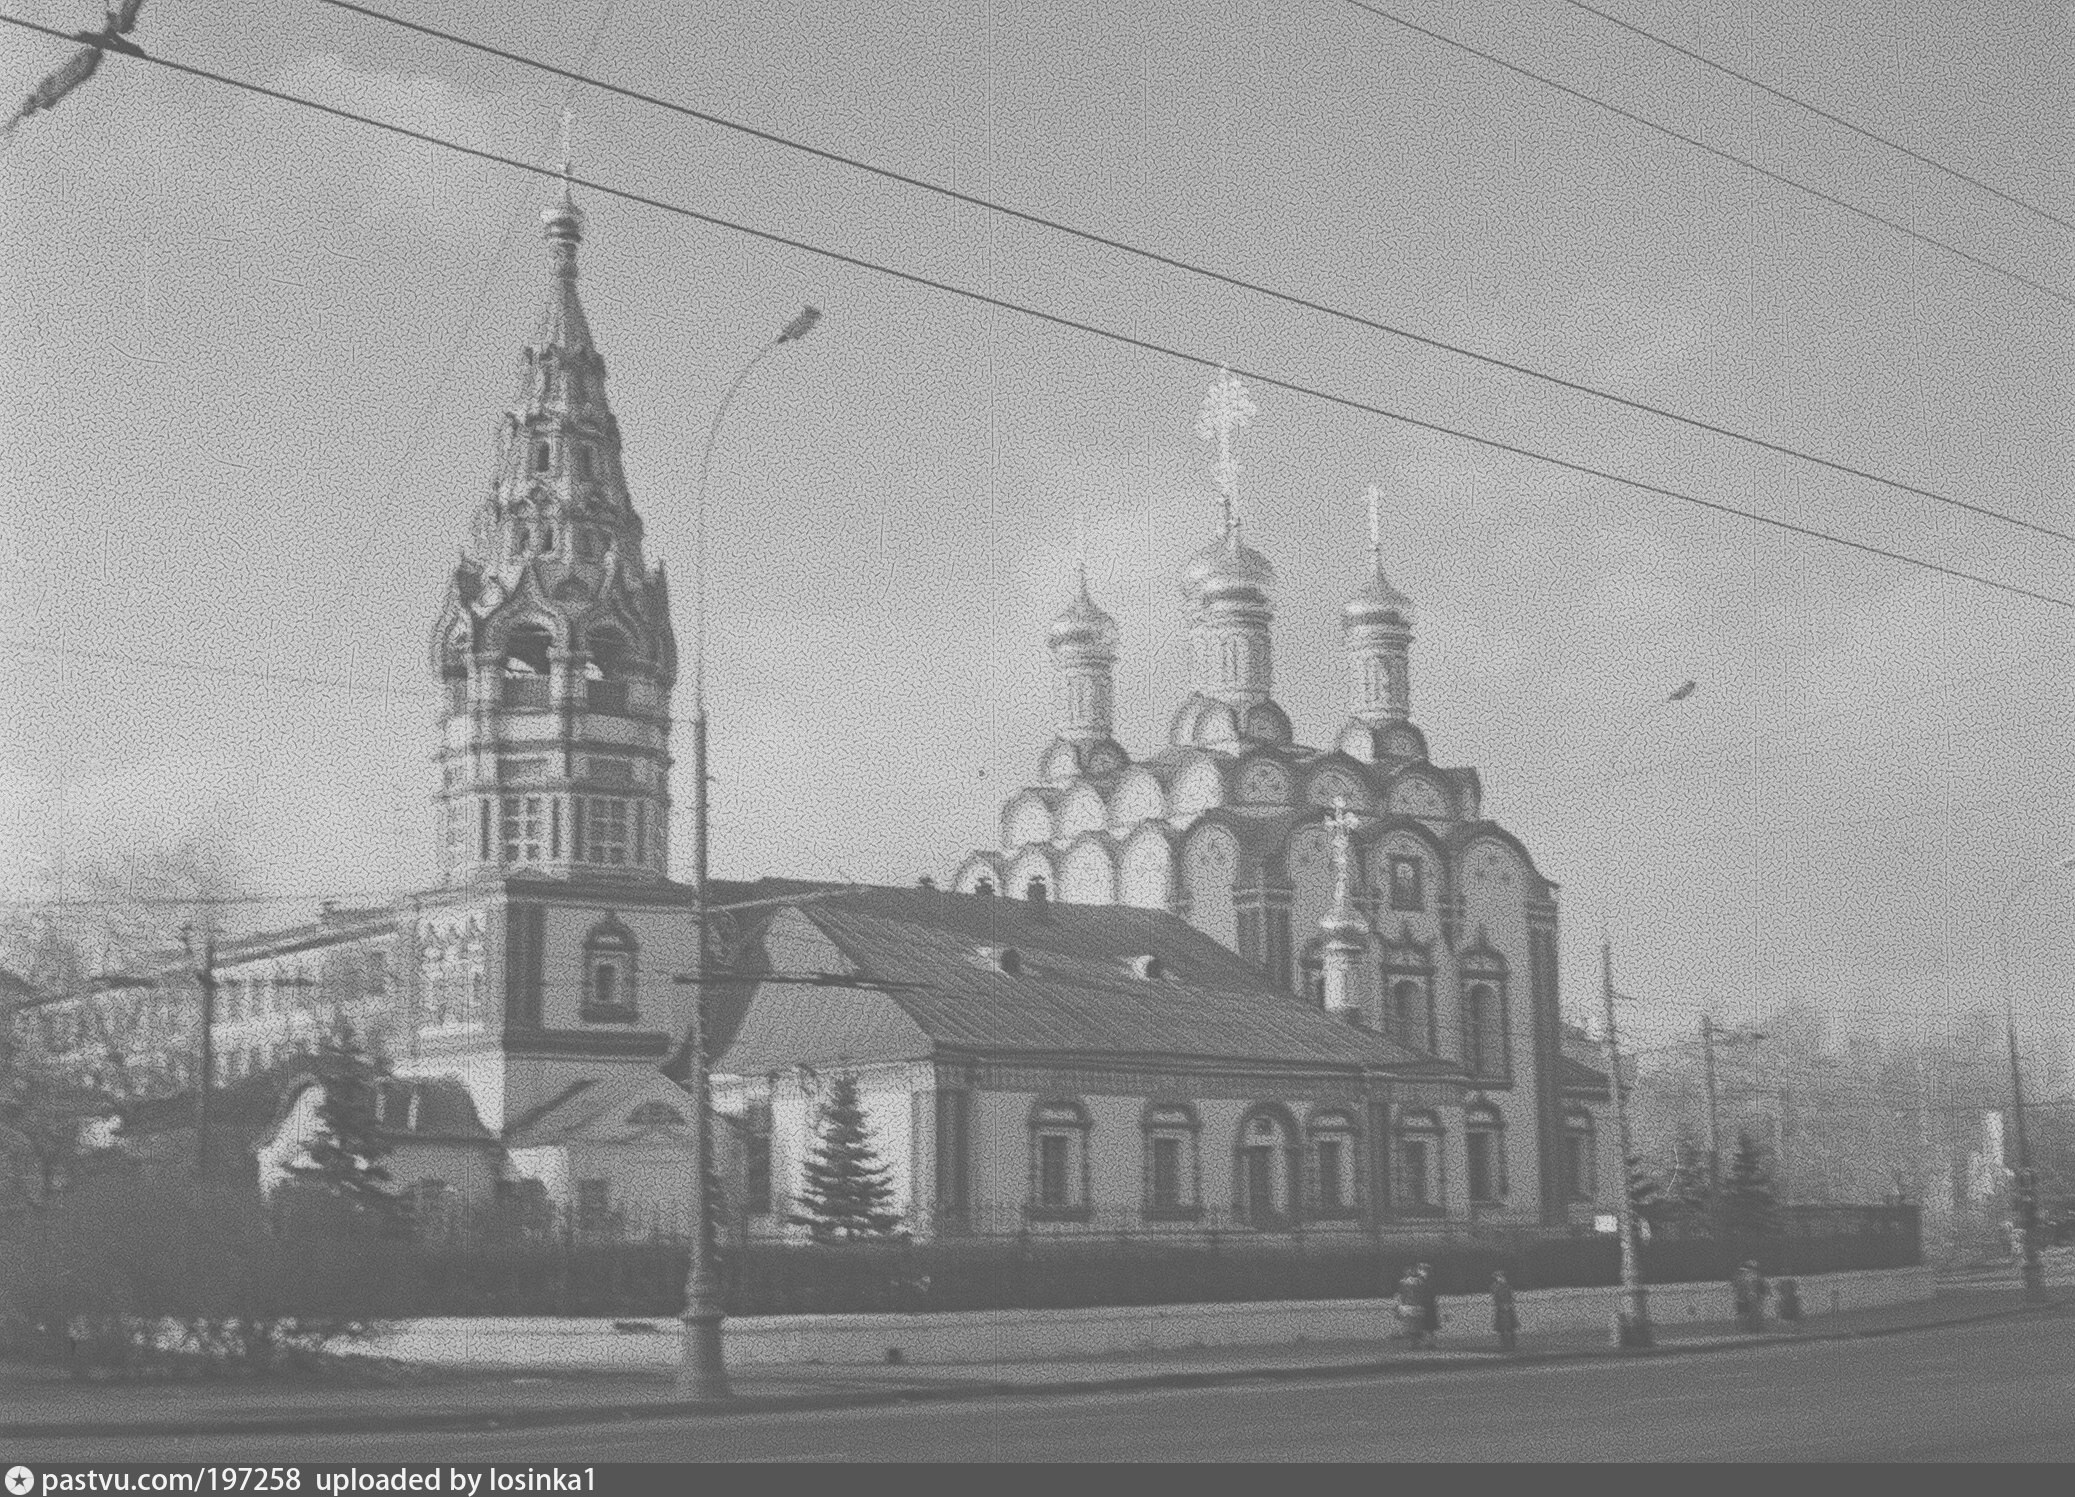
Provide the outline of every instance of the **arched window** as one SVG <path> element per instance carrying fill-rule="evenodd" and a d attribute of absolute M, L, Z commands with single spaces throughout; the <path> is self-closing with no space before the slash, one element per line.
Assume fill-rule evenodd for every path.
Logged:
<path fill-rule="evenodd" d="M 1088 1210 L 1088 1120 L 1086 1110 L 1077 1100 L 1041 1101 L 1032 1111 L 1030 1126 L 1031 1192 L 1027 1212 L 1034 1217 L 1056 1219 L 1084 1218 Z"/>
<path fill-rule="evenodd" d="M 1462 1060 L 1473 1076 L 1506 1080 L 1510 1075 L 1507 1015 L 1506 963 L 1502 955 L 1481 939 L 1464 954 L 1461 971 Z"/>
<path fill-rule="evenodd" d="M 509 707 L 543 709 L 549 705 L 548 683 L 552 638 L 545 626 L 523 623 L 512 630 L 506 640 L 501 665 L 503 680 L 502 704 Z"/>
<path fill-rule="evenodd" d="M 1466 1116 L 1465 1157 L 1468 1195 L 1472 1204 L 1496 1204 L 1505 1198 L 1508 1188 L 1505 1147 L 1505 1123 L 1501 1114 L 1487 1104 L 1470 1108 Z"/>
<path fill-rule="evenodd" d="M 1408 855 L 1394 855 L 1388 860 L 1389 894 L 1390 907 L 1393 911 L 1416 912 L 1425 910 L 1423 865 L 1419 857 Z"/>
<path fill-rule="evenodd" d="M 1480 981 L 1469 984 L 1464 1001 L 1464 1063 L 1473 1076 L 1502 1077 L 1508 1072 L 1503 999 L 1497 983 Z"/>
<path fill-rule="evenodd" d="M 583 987 L 582 1018 L 588 1022 L 630 1023 L 636 1018 L 638 944 L 632 932 L 610 912 L 586 934 L 583 952 Z"/>
<path fill-rule="evenodd" d="M 1305 1001 L 1315 1007 L 1323 1008 L 1325 1003 L 1324 965 L 1318 941 L 1308 945 L 1299 962 L 1300 992 Z"/>
<path fill-rule="evenodd" d="M 1157 1219 L 1191 1218 L 1200 1215 L 1200 1161 L 1198 1151 L 1199 1123 L 1194 1109 L 1185 1102 L 1149 1105 L 1145 1117 L 1145 1208 L 1148 1216 Z"/>
<path fill-rule="evenodd" d="M 1393 1038 L 1410 1048 L 1430 1054 L 1436 1048 L 1429 983 L 1425 978 L 1399 977 L 1391 984 L 1389 1017 Z"/>
<path fill-rule="evenodd" d="M 1577 1202 L 1590 1202 L 1596 1193 L 1596 1130 L 1591 1114 L 1583 1108 L 1571 1108 L 1565 1113 L 1563 1141 L 1564 1184 L 1566 1200 Z"/>
<path fill-rule="evenodd" d="M 1314 1113 L 1309 1122 L 1312 1213 L 1323 1218 L 1349 1217 L 1358 1211 L 1355 1126 L 1350 1114 L 1336 1109 Z"/>
<path fill-rule="evenodd" d="M 1297 1213 L 1297 1185 L 1300 1161 L 1293 1124 L 1283 1109 L 1266 1107 L 1251 1112 L 1242 1122 L 1236 1146 L 1235 1202 L 1240 1220 L 1259 1229 L 1275 1230 L 1288 1226 Z"/>
<path fill-rule="evenodd" d="M 522 558 L 531 553 L 531 535 L 528 526 L 520 525 L 514 530 L 511 550 L 514 558 Z"/>
<path fill-rule="evenodd" d="M 1442 1144 L 1443 1134 L 1438 1121 L 1431 1112 L 1415 1111 L 1402 1115 L 1397 1126 L 1394 1180 L 1397 1209 L 1404 1214 L 1440 1214 L 1443 1208 Z"/>
<path fill-rule="evenodd" d="M 650 1130 L 677 1130 L 687 1127 L 687 1120 L 684 1114 L 670 1104 L 658 1101 L 648 1101 L 636 1106 L 627 1116 L 626 1123 L 630 1128 Z"/>
<path fill-rule="evenodd" d="M 588 445 L 578 443 L 573 450 L 575 472 L 578 477 L 589 479 L 592 475 L 592 451 Z"/>
<path fill-rule="evenodd" d="M 533 472 L 547 472 L 552 466 L 552 444 L 547 441 L 538 441 L 533 444 L 531 464 Z"/>

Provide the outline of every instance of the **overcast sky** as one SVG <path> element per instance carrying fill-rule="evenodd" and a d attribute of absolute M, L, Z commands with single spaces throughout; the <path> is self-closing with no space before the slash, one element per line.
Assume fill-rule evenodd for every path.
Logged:
<path fill-rule="evenodd" d="M 18 896 L 53 859 L 228 824 L 271 893 L 366 892 L 430 878 L 428 631 L 543 289 L 539 180 L 120 58 L 0 150 L 0 566 L 14 707 L 3 718 L 5 871 Z M 737 119 L 2055 527 L 2071 529 L 2068 304 L 1336 2 L 740 5 L 618 0 L 595 49 L 598 74 Z M 1364 486 L 1382 483 L 1389 572 L 1420 604 L 1413 706 L 1440 762 L 1480 767 L 1488 806 L 1563 887 L 1567 1008 L 1593 1008 L 1602 918 L 1644 1031 L 1807 997 L 1852 1023 L 1931 1022 L 1995 997 L 1997 912 L 2010 890 L 2075 841 L 2066 739 L 2075 614 L 1256 384 L 1260 416 L 1239 447 L 1247 534 L 1280 568 L 1277 687 L 1305 742 L 1326 742 L 1346 711 L 1335 612 L 1359 573 Z M 741 360 L 807 301 L 827 320 L 753 377 L 722 434 L 711 483 L 716 872 L 910 881 L 994 840 L 1002 795 L 1030 778 L 1050 728 L 1042 634 L 1085 526 L 1093 590 L 1121 623 L 1120 736 L 1153 751 L 1186 681 L 1176 571 L 1212 529 L 1208 457 L 1192 426 L 1210 371 L 591 194 L 582 284 L 653 552 L 671 565 L 689 638 L 690 488 L 714 403 Z M 675 116 L 583 92 L 575 132 L 580 175 L 1541 451 L 2075 599 L 2075 547 L 1163 270 Z M 1606 7 L 2072 219 L 2069 7 L 1608 3 Z M 1404 0 L 1401 13 L 1834 193 L 2051 287 L 2075 289 L 2074 234 L 1552 0 L 1505 7 Z M 552 159 L 562 84 L 315 4 L 151 0 L 137 35 L 150 50 L 532 161 Z M 412 15 L 567 65 L 584 54 L 597 3 L 414 3 Z M 2075 1000 L 2075 872 L 2015 906 L 2015 971 L 2042 1016 Z M 0 88 L 24 92 L 66 49 L 0 34 Z M 69 29 L 92 19 L 87 0 L 21 0 L 20 12 Z M 1643 711 L 1689 677 L 1691 700 Z"/>

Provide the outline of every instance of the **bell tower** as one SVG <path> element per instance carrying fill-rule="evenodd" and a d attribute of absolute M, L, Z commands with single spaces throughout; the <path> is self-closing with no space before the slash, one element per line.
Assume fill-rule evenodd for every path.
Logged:
<path fill-rule="evenodd" d="M 586 224 L 565 179 L 560 195 L 542 214 L 548 273 L 545 302 L 534 337 L 521 352 L 515 401 L 497 423 L 492 474 L 432 633 L 432 663 L 442 687 L 437 834 L 444 883 L 515 874 L 660 882 L 668 873 L 670 695 L 678 670 L 664 568 L 643 558 L 641 519 L 632 506 L 622 462 L 620 430 L 604 396 L 605 370 L 577 293 L 577 253 Z"/>

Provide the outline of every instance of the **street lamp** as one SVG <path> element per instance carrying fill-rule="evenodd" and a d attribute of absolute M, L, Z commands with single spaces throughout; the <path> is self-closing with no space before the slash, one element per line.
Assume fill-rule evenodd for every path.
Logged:
<path fill-rule="evenodd" d="M 2011 979 L 2010 916 L 2021 898 L 2054 873 L 2075 867 L 2075 854 L 2057 858 L 2020 883 L 2003 902 L 1997 920 L 2000 957 L 2000 976 L 2009 1056 L 2013 1117 L 2016 1131 L 2018 1161 L 2014 1179 L 2017 1228 L 2021 1241 L 2022 1293 L 2026 1302 L 2044 1302 L 2047 1293 L 2038 1242 L 2037 1180 L 2030 1152 L 2014 1016 L 2014 1004 Z"/>
<path fill-rule="evenodd" d="M 1647 1291 L 1642 1282 L 1629 1177 L 1633 1147 L 1617 1030 L 1611 944 L 1607 920 L 1602 920 L 1602 985 L 1607 1063 L 1616 1114 L 1620 1161 L 1617 1195 L 1617 1225 L 1620 1237 L 1621 1295 L 1615 1323 L 1616 1346 L 1643 1348 L 1655 1344 L 1648 1312 Z M 1603 786 L 1621 752 L 1650 716 L 1667 706 L 1690 698 L 1697 689 L 1697 681 L 1687 680 L 1661 700 L 1650 703 L 1638 712 L 1612 747 L 1603 764 L 1600 778 Z"/>
<path fill-rule="evenodd" d="M 756 351 L 733 378 L 717 408 L 706 437 L 694 498 L 694 599 L 692 761 L 693 785 L 693 969 L 687 980 L 692 992 L 689 1037 L 694 1152 L 691 1239 L 683 1316 L 683 1343 L 678 1389 L 688 1399 L 717 1402 L 730 1395 L 722 1338 L 725 1305 L 716 1265 L 709 1178 L 712 1156 L 709 1058 L 707 1053 L 704 997 L 709 935 L 709 814 L 708 723 L 705 695 L 706 579 L 706 494 L 711 462 L 722 421 L 748 376 L 769 354 L 806 336 L 820 319 L 819 309 L 807 306 Z"/>

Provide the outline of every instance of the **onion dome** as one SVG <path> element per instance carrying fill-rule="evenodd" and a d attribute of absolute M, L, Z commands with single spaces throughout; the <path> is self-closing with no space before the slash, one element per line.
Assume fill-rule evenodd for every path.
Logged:
<path fill-rule="evenodd" d="M 1119 634 L 1115 619 L 1093 602 L 1088 590 L 1085 565 L 1077 566 L 1075 595 L 1053 620 L 1048 633 L 1048 644 L 1055 649 L 1070 647 L 1094 648 L 1113 651 L 1117 646 Z"/>
<path fill-rule="evenodd" d="M 1237 522 L 1231 522 L 1220 536 L 1194 554 L 1183 571 L 1183 589 L 1185 597 L 1196 600 L 1209 592 L 1232 588 L 1246 588 L 1265 592 L 1277 583 L 1277 574 L 1267 558 L 1241 542 Z"/>
<path fill-rule="evenodd" d="M 1368 575 L 1361 586 L 1342 608 L 1343 619 L 1347 625 L 1391 624 L 1410 625 L 1414 608 L 1413 601 L 1388 580 L 1378 559 L 1372 557 Z"/>

